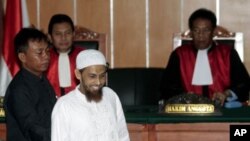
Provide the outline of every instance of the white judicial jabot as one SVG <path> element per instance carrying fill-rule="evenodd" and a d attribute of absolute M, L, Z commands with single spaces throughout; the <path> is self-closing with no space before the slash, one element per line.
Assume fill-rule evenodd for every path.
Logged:
<path fill-rule="evenodd" d="M 70 63 L 69 59 L 68 52 L 64 53 L 59 53 L 59 59 L 58 66 L 59 70 L 58 71 L 59 75 L 58 73 L 59 77 L 59 83 L 60 87 L 67 87 L 71 86 L 71 77 L 70 73 L 71 75 L 70 68 Z"/>
<path fill-rule="evenodd" d="M 192 81 L 192 85 L 209 85 L 213 84 L 213 80 L 211 72 L 211 70 L 208 58 L 208 53 L 207 55 L 208 49 L 204 49 L 202 50 L 198 50 L 194 71 Z"/>

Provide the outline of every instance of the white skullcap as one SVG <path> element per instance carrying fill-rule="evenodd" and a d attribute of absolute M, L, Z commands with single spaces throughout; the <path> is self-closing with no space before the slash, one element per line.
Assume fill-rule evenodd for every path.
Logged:
<path fill-rule="evenodd" d="M 87 49 L 82 51 L 77 55 L 76 62 L 76 68 L 78 69 L 82 69 L 90 66 L 97 65 L 105 65 L 106 67 L 107 63 L 106 65 L 106 60 L 104 56 L 100 51 L 92 49 Z"/>

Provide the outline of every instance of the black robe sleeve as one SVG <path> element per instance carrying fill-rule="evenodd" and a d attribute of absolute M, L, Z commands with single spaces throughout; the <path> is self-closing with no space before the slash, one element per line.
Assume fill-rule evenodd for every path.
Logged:
<path fill-rule="evenodd" d="M 178 57 L 176 51 L 173 51 L 171 55 L 170 56 L 168 64 L 164 72 L 163 77 L 161 83 L 161 99 L 165 99 L 166 100 L 176 95 L 180 94 L 184 92 L 181 82 L 180 66 L 180 62 Z"/>
<path fill-rule="evenodd" d="M 249 75 L 244 65 L 240 59 L 240 58 L 236 50 L 232 48 L 230 56 L 231 60 L 230 59 L 231 67 L 230 65 L 231 73 L 230 71 L 231 79 L 231 85 L 229 89 L 233 91 L 238 97 L 238 100 L 244 102 L 247 100 L 248 100 L 248 96 L 250 85 L 250 80 Z"/>

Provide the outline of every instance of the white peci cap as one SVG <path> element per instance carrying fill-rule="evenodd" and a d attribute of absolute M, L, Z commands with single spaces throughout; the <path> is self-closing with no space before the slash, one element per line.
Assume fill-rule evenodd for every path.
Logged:
<path fill-rule="evenodd" d="M 102 65 L 107 66 L 106 60 L 104 56 L 100 51 L 92 49 L 87 49 L 82 51 L 77 55 L 76 62 L 76 68 L 79 69 L 83 69 L 90 66 L 97 65 Z"/>

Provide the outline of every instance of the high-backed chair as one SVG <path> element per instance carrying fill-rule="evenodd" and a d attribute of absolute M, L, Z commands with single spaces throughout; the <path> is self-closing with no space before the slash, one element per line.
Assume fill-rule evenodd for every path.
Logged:
<path fill-rule="evenodd" d="M 107 85 L 108 86 L 114 90 L 118 95 L 120 99 L 123 106 L 130 106 L 151 105 L 158 105 L 158 102 L 160 98 L 160 85 L 162 77 L 164 70 L 164 68 L 114 68 L 116 69 L 112 69 L 108 70 Z"/>
<path fill-rule="evenodd" d="M 243 63 L 244 60 L 244 52 L 243 37 L 243 33 L 239 32 L 232 32 L 221 26 L 217 26 L 214 33 L 214 40 L 219 43 L 226 44 L 235 48 L 239 55 Z M 175 49 L 181 45 L 184 44 L 190 43 L 192 39 L 191 35 L 189 30 L 186 31 L 182 33 L 175 33 L 173 39 L 173 49 Z"/>
<path fill-rule="evenodd" d="M 98 33 L 89 29 L 85 27 L 79 26 L 75 26 L 75 31 L 74 44 L 78 46 L 82 46 L 88 49 L 95 49 L 100 50 L 106 57 L 107 53 L 106 49 L 107 45 L 107 35 L 104 33 Z"/>

